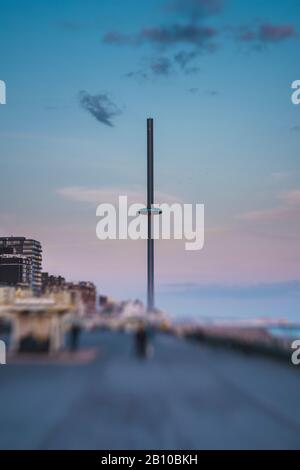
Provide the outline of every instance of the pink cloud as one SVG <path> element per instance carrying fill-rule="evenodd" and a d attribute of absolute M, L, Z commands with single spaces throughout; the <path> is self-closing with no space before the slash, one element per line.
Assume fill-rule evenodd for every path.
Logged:
<path fill-rule="evenodd" d="M 247 27 L 241 29 L 237 40 L 244 42 L 260 44 L 267 43 L 277 43 L 297 36 L 297 32 L 294 26 L 290 24 L 275 25 L 270 23 L 265 23 L 260 25 L 256 28 Z"/>
<path fill-rule="evenodd" d="M 259 31 L 259 39 L 264 42 L 277 42 L 296 36 L 296 32 L 295 28 L 291 25 L 274 25 L 267 23 L 260 26 Z"/>
<path fill-rule="evenodd" d="M 120 187 L 93 188 L 78 186 L 72 186 L 70 187 L 65 187 L 57 189 L 57 194 L 71 201 L 97 205 L 101 203 L 110 203 L 114 204 L 118 203 L 118 197 L 125 194 L 128 198 L 128 204 L 137 203 L 144 203 L 146 199 L 146 193 L 144 188 L 136 187 L 130 188 Z M 168 203 L 181 202 L 181 198 L 175 195 L 157 191 L 155 195 L 155 199 L 157 203 Z"/>
<path fill-rule="evenodd" d="M 239 220 L 252 222 L 250 221 L 256 222 L 260 221 L 264 222 L 265 221 L 276 220 L 285 218 L 289 218 L 291 212 L 289 208 L 283 207 L 275 207 L 275 208 L 263 210 L 251 211 L 241 214 L 236 217 Z"/>
<path fill-rule="evenodd" d="M 290 205 L 299 205 L 300 207 L 300 189 L 295 189 L 297 190 L 293 190 L 286 193 L 281 196 L 281 199 Z"/>
<path fill-rule="evenodd" d="M 254 222 L 265 222 L 275 220 L 294 220 L 299 217 L 300 213 L 300 189 L 290 191 L 286 192 L 280 195 L 279 198 L 281 201 L 281 205 L 268 209 L 256 210 L 237 215 L 236 219 L 243 221 Z"/>

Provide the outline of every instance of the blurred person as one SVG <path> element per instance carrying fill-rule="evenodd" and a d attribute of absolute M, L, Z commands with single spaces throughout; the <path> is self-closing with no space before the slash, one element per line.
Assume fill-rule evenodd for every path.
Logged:
<path fill-rule="evenodd" d="M 150 332 L 142 322 L 138 327 L 136 332 L 135 335 L 134 342 L 135 340 L 135 352 L 137 357 L 142 358 L 148 358 L 152 356 L 153 354 L 153 348 L 150 342 L 151 333 Z"/>
<path fill-rule="evenodd" d="M 75 321 L 72 322 L 69 333 L 69 347 L 71 352 L 74 352 L 78 350 L 79 346 L 79 342 L 81 330 L 81 326 L 79 322 L 75 320 Z"/>
<path fill-rule="evenodd" d="M 140 324 L 135 334 L 135 350 L 137 357 L 142 358 L 146 358 L 147 354 L 148 339 L 146 330 L 144 325 Z"/>

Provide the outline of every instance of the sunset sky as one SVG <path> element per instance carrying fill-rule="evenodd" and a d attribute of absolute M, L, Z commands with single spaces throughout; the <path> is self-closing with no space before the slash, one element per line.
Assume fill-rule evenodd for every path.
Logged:
<path fill-rule="evenodd" d="M 114 200 L 119 194 L 138 195 L 140 203 L 145 201 L 146 165 L 146 118 L 150 116 L 155 120 L 155 183 L 158 202 L 166 198 L 187 203 L 205 203 L 205 247 L 199 252 L 186 252 L 182 241 L 158 241 L 156 250 L 157 288 L 162 293 L 171 292 L 183 302 L 186 297 L 207 298 L 258 299 L 253 308 L 263 315 L 266 298 L 272 300 L 275 314 L 289 315 L 300 303 L 300 108 L 291 103 L 291 83 L 300 77 L 300 0 L 184 0 L 121 0 L 0 0 L 0 77 L 7 85 L 7 104 L 0 106 L 0 235 L 29 236 L 41 241 L 44 250 L 43 269 L 71 280 L 90 280 L 96 283 L 100 291 L 117 297 L 140 296 L 145 287 L 146 245 L 144 241 L 99 241 L 96 237 L 96 208 L 99 203 Z"/>

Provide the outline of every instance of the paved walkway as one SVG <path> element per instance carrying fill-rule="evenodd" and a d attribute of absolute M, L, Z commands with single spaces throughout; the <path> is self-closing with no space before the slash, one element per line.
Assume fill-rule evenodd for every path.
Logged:
<path fill-rule="evenodd" d="M 6 365 L 0 367 L 0 448 L 5 449 L 140 449 L 259 449 L 263 448 L 276 449 L 300 448 L 300 369 L 267 359 L 205 347 L 171 337 L 160 335 L 154 339 L 155 353 L 153 358 L 145 363 L 132 355 L 132 338 L 124 333 L 85 333 L 82 346 L 89 348 L 99 348 L 96 359 L 87 364 Z"/>

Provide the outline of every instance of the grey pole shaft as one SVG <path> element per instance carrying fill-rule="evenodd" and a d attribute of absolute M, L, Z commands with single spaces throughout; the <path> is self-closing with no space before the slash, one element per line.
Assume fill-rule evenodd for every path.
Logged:
<path fill-rule="evenodd" d="M 148 311 L 154 309 L 154 241 L 152 237 L 152 214 L 150 210 L 154 201 L 153 167 L 153 119 L 148 117 L 147 122 L 147 198 L 148 220 L 148 229 L 147 252 L 147 307 Z"/>

